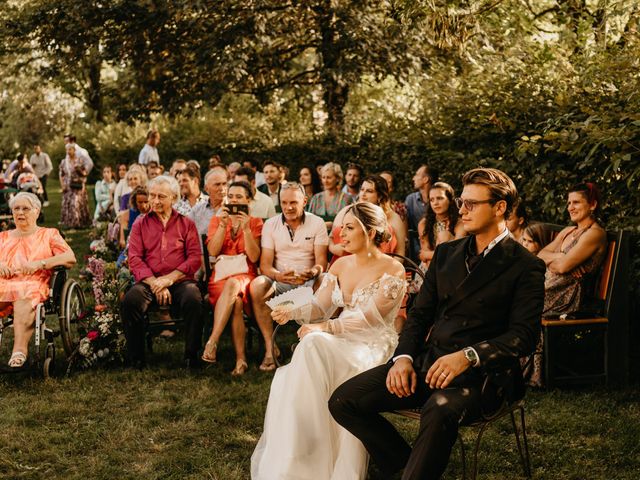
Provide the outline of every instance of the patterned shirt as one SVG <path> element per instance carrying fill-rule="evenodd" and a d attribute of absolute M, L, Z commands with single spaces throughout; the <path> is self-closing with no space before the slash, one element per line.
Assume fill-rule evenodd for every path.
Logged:
<path fill-rule="evenodd" d="M 188 198 L 184 197 L 179 200 L 175 203 L 173 207 L 181 214 L 185 216 L 189 216 L 192 210 L 200 205 L 209 203 L 209 196 L 201 192 L 193 207 L 191 205 Z"/>

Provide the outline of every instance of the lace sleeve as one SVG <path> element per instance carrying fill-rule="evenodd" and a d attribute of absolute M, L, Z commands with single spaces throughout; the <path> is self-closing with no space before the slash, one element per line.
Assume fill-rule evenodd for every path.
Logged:
<path fill-rule="evenodd" d="M 295 319 L 299 324 L 310 323 L 327 320 L 334 314 L 337 308 L 341 306 L 339 300 L 335 294 L 337 283 L 337 278 L 332 273 L 325 273 L 320 286 L 314 295 L 313 301 L 306 305 L 297 308 L 292 311 L 291 318 Z"/>
<path fill-rule="evenodd" d="M 371 331 L 375 328 L 382 327 L 393 327 L 395 318 L 404 297 L 407 282 L 402 278 L 385 274 L 379 281 L 359 292 L 355 305 L 338 318 L 329 321 L 329 330 L 336 335 L 361 334 L 365 331 Z"/>

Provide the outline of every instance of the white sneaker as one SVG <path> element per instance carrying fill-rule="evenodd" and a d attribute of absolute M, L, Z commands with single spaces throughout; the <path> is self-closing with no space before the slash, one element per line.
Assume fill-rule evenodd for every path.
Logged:
<path fill-rule="evenodd" d="M 50 205 L 49 201 L 44 201 L 43 203 L 43 207 L 48 207 Z"/>

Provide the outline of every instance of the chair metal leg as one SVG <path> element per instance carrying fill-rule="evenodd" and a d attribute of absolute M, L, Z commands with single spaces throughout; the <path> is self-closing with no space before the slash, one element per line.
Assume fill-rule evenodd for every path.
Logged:
<path fill-rule="evenodd" d="M 459 432 L 458 437 L 458 441 L 460 446 L 462 465 L 462 480 L 466 480 L 466 453 L 463 439 L 461 434 Z"/>
<path fill-rule="evenodd" d="M 522 429 L 524 452 L 523 462 L 525 470 L 525 476 L 530 479 L 532 478 L 531 465 L 528 444 L 525 419 L 525 412 L 522 406 L 518 408 L 520 412 L 520 417 Z"/>
<path fill-rule="evenodd" d="M 471 479 L 476 480 L 477 476 L 478 464 L 478 454 L 481 441 L 483 434 L 485 430 L 492 422 L 487 422 L 482 424 L 479 431 L 475 444 L 473 459 L 472 470 L 472 474 Z"/>

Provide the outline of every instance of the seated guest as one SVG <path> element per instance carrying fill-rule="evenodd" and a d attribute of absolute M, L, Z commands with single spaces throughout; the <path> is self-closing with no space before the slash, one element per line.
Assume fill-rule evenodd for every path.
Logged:
<path fill-rule="evenodd" d="M 263 172 L 265 183 L 257 187 L 259 191 L 270 197 L 275 208 L 276 212 L 280 212 L 279 198 L 281 173 L 282 173 L 281 166 L 275 162 L 271 161 L 266 161 L 263 165 Z"/>
<path fill-rule="evenodd" d="M 265 219 L 270 218 L 276 215 L 276 210 L 270 197 L 256 189 L 255 174 L 254 170 L 248 167 L 240 167 L 236 172 L 234 179 L 235 182 L 243 181 L 249 183 L 254 195 L 249 205 L 249 215 L 252 217 Z"/>
<path fill-rule="evenodd" d="M 203 324 L 202 295 L 193 277 L 201 264 L 201 249 L 196 227 L 192 220 L 179 214 L 172 206 L 179 197 L 179 185 L 173 177 L 163 175 L 151 180 L 148 186 L 151 211 L 133 224 L 129 239 L 129 267 L 137 283 L 125 293 L 121 306 L 121 313 L 127 345 L 127 358 L 132 365 L 142 368 L 145 364 L 145 315 L 150 306 L 169 306 L 172 314 L 181 314 L 186 324 L 186 335 L 185 358 L 187 367 L 198 367 Z"/>
<path fill-rule="evenodd" d="M 228 180 L 225 170 L 216 167 L 206 173 L 204 180 L 204 189 L 208 195 L 208 202 L 195 205 L 188 216 L 195 222 L 199 236 L 207 234 L 210 222 L 213 217 L 222 213 L 222 207 L 227 191 Z"/>
<path fill-rule="evenodd" d="M 96 208 L 94 214 L 94 221 L 96 221 L 102 216 L 107 216 L 109 211 L 113 209 L 113 195 L 115 190 L 116 184 L 113 180 L 113 173 L 111 165 L 108 165 L 102 168 L 102 179 L 97 181 L 96 183 L 94 192 L 96 201 Z M 112 213 L 110 218 L 113 218 Z"/>
<path fill-rule="evenodd" d="M 212 218 L 209 228 L 207 246 L 209 255 L 216 257 L 223 255 L 216 263 L 212 277 L 209 281 L 209 300 L 214 309 L 213 329 L 202 356 L 203 361 L 212 363 L 216 362 L 216 353 L 218 342 L 231 315 L 232 317 L 232 338 L 236 354 L 236 365 L 231 374 L 235 376 L 244 374 L 248 368 L 245 352 L 245 338 L 246 332 L 243 317 L 243 309 L 250 314 L 249 289 L 250 282 L 258 275 L 256 265 L 260 256 L 260 240 L 263 223 L 262 219 L 253 217 L 242 211 L 235 213 L 224 207 L 222 214 Z M 232 182 L 229 187 L 227 197 L 230 205 L 241 205 L 248 206 L 252 196 L 252 189 L 247 182 Z M 243 263 L 241 271 L 234 273 L 238 266 L 228 262 L 238 261 L 240 256 Z M 232 260 L 223 256 L 233 256 Z"/>
<path fill-rule="evenodd" d="M 585 283 L 592 280 L 604 257 L 606 249 L 606 232 L 597 221 L 597 216 L 601 202 L 599 190 L 593 182 L 574 186 L 569 190 L 567 207 L 571 220 L 575 225 L 563 229 L 551 243 L 541 250 L 538 255 L 547 265 L 547 274 L 545 280 L 545 301 L 543 314 L 556 314 L 569 313 L 579 310 L 587 292 Z"/>
<path fill-rule="evenodd" d="M 310 167 L 305 166 L 300 169 L 299 176 L 299 182 L 305 189 L 306 198 L 307 202 L 316 194 L 322 192 L 322 184 L 319 175 L 316 170 Z"/>
<path fill-rule="evenodd" d="M 340 189 L 343 178 L 342 170 L 339 164 L 331 162 L 323 166 L 321 177 L 323 187 L 323 191 L 314 195 L 307 206 L 306 210 L 322 218 L 325 222 L 327 230 L 331 231 L 335 217 L 342 209 L 353 202 L 351 196 L 344 193 Z"/>
<path fill-rule="evenodd" d="M 507 221 L 507 227 L 509 230 L 512 237 L 517 241 L 521 242 L 522 235 L 529 222 L 529 216 L 526 209 L 524 204 L 521 200 L 516 208 L 512 211 Z"/>
<path fill-rule="evenodd" d="M 133 224 L 139 215 L 148 213 L 149 209 L 148 191 L 147 191 L 146 187 L 138 186 L 131 192 L 129 209 L 121 211 L 118 215 L 118 222 L 120 226 L 119 233 L 119 245 L 121 248 L 125 248 L 128 235 L 131 230 Z"/>
<path fill-rule="evenodd" d="M 233 162 L 228 165 L 227 169 L 229 173 L 229 178 L 234 178 L 237 173 L 238 169 L 242 167 L 241 166 L 239 162 Z"/>
<path fill-rule="evenodd" d="M 271 340 L 273 329 L 271 310 L 264 302 L 274 294 L 278 295 L 302 285 L 315 286 L 315 281 L 327 266 L 327 253 L 328 237 L 324 223 L 318 216 L 304 211 L 305 201 L 305 192 L 300 184 L 293 182 L 282 184 L 280 191 L 280 204 L 282 208 L 282 214 L 268 219 L 264 224 L 261 241 L 260 275 L 251 282 L 250 293 L 254 313 L 265 342 L 265 356 L 259 368 L 263 371 L 272 371 L 276 368 Z"/>
<path fill-rule="evenodd" d="M 462 223 L 459 219 L 459 212 L 454 200 L 455 194 L 453 188 L 448 184 L 444 182 L 436 182 L 431 187 L 429 191 L 429 206 L 424 217 L 420 222 L 418 226 L 418 230 L 420 234 L 420 241 L 421 249 L 419 255 L 421 261 L 421 265 L 425 272 L 432 258 L 437 245 L 465 236 L 464 229 Z"/>
<path fill-rule="evenodd" d="M 394 191 L 394 178 L 393 174 L 389 171 L 384 171 L 379 174 L 386 180 L 388 187 L 389 193 L 391 200 L 392 209 L 400 216 L 403 221 L 407 220 L 407 208 L 404 202 L 394 199 L 393 193 Z"/>
<path fill-rule="evenodd" d="M 126 163 L 121 163 L 117 165 L 117 172 L 116 185 L 113 196 L 113 205 L 114 211 L 117 216 L 120 210 L 120 200 L 122 195 L 131 191 L 128 186 L 126 178 L 128 167 Z"/>
<path fill-rule="evenodd" d="M 600 193 L 594 183 L 577 184 L 569 190 L 567 206 L 571 221 L 576 224 L 562 230 L 555 239 L 540 251 L 538 255 L 545 263 L 547 267 L 545 278 L 545 292 L 543 318 L 547 318 L 570 314 L 589 307 L 586 302 L 595 285 L 595 277 L 606 252 L 606 232 L 597 221 L 597 215 L 601 204 Z M 533 386 L 542 386 L 542 352 L 543 345 L 541 336 L 538 344 L 537 353 L 534 357 L 533 366 L 526 374 L 528 383 Z"/>
<path fill-rule="evenodd" d="M 77 262 L 74 253 L 56 229 L 40 227 L 36 224 L 41 208 L 41 203 L 37 196 L 31 193 L 20 192 L 9 201 L 16 229 L 0 232 L 0 306 L 1 316 L 6 316 L 13 309 L 14 323 L 14 345 L 8 365 L 14 368 L 22 367 L 27 359 L 29 341 L 34 331 L 35 307 L 48 298 L 51 269 L 57 266 L 70 267 Z"/>
<path fill-rule="evenodd" d="M 129 168 L 125 177 L 126 179 L 129 191 L 121 195 L 120 200 L 119 211 L 128 209 L 131 192 L 138 186 L 146 186 L 148 181 L 145 168 L 139 164 L 132 164 Z"/>
<path fill-rule="evenodd" d="M 536 255 L 547 245 L 551 242 L 551 229 L 546 228 L 544 223 L 530 223 L 524 230 L 520 242 L 527 250 Z"/>
<path fill-rule="evenodd" d="M 200 190 L 200 181 L 201 179 L 199 167 L 190 160 L 183 171 L 177 175 L 177 179 L 180 186 L 181 198 L 174 206 L 178 213 L 187 216 L 191 213 L 192 209 L 199 205 L 206 205 L 209 201 L 208 196 Z"/>
<path fill-rule="evenodd" d="M 186 168 L 187 162 L 186 160 L 182 159 L 176 159 L 172 164 L 172 165 L 169 171 L 168 175 L 173 177 L 177 179 L 178 174 L 182 172 Z"/>
<path fill-rule="evenodd" d="M 369 202 L 382 207 L 387 219 L 388 228 L 391 238 L 388 242 L 382 243 L 379 248 L 382 253 L 395 253 L 404 256 L 407 236 L 407 227 L 406 222 L 403 222 L 398 214 L 392 210 L 386 181 L 379 175 L 372 175 L 365 178 L 362 182 L 359 194 L 359 201 Z M 340 257 L 348 254 L 341 240 L 341 233 L 344 214 L 348 207 L 345 207 L 336 217 L 334 221 L 334 226 L 331 233 L 330 240 L 329 249 L 333 256 L 331 263 L 332 264 Z"/>
<path fill-rule="evenodd" d="M 146 165 L 147 175 L 149 180 L 154 178 L 162 174 L 162 169 L 160 165 L 157 161 L 153 160 L 152 160 Z"/>
<path fill-rule="evenodd" d="M 358 196 L 360 192 L 361 183 L 364 176 L 364 171 L 361 165 L 354 163 L 348 163 L 345 174 L 344 179 L 345 184 L 342 189 L 344 193 L 351 196 L 352 202 L 356 202 L 358 200 Z"/>

